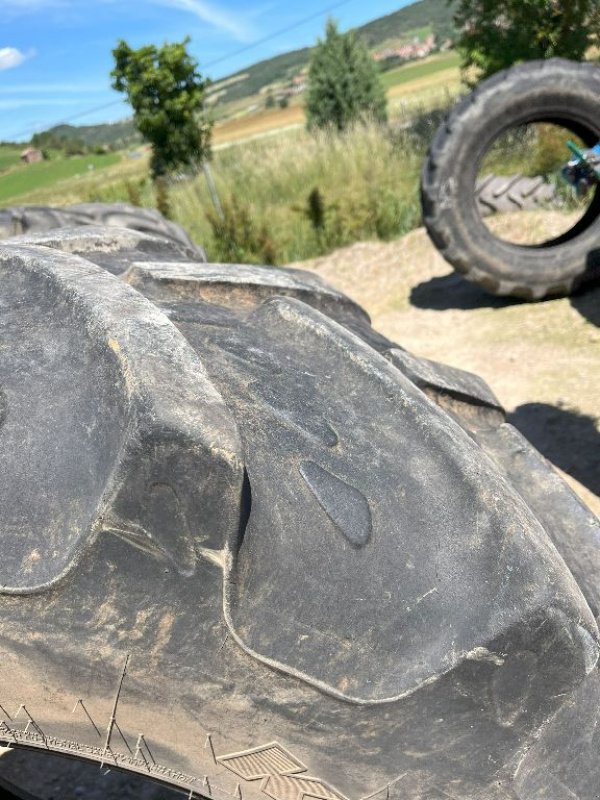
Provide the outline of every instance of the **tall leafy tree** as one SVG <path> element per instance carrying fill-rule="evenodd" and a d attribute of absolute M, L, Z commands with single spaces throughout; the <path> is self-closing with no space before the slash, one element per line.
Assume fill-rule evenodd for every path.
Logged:
<path fill-rule="evenodd" d="M 182 168 L 196 169 L 210 154 L 211 125 L 202 116 L 207 80 L 200 75 L 197 63 L 187 52 L 188 38 L 179 43 L 168 43 L 159 48 L 153 45 L 147 45 L 133 50 L 124 40 L 119 40 L 117 46 L 113 51 L 115 66 L 111 73 L 113 88 L 126 94 L 134 113 L 134 122 L 139 131 L 152 147 L 151 170 L 154 179 L 159 178 Z"/>
<path fill-rule="evenodd" d="M 497 71 L 521 61 L 559 56 L 579 60 L 600 33 L 600 0 L 458 0 L 454 17 L 459 32 L 457 46 L 462 57 L 462 65 L 464 72 L 473 67 L 477 79 L 485 78 Z"/>
<path fill-rule="evenodd" d="M 355 121 L 368 118 L 383 122 L 387 118 L 385 93 L 377 68 L 366 47 L 353 32 L 341 33 L 333 20 L 328 20 L 324 39 L 317 42 L 310 61 L 306 107 L 308 129 L 330 127 L 342 131 Z"/>

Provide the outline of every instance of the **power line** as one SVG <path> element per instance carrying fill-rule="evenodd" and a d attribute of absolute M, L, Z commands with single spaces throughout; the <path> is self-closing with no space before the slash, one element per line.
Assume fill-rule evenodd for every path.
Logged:
<path fill-rule="evenodd" d="M 354 0 L 340 0 L 340 1 L 325 8 L 320 11 L 308 16 L 297 22 L 282 28 L 260 39 L 226 55 L 218 58 L 206 64 L 204 68 L 210 67 L 248 51 L 255 47 L 265 43 L 278 36 L 291 31 L 323 15 L 331 12 L 342 6 L 346 5 Z"/>
<path fill-rule="evenodd" d="M 249 51 L 283 34 L 288 33 L 304 25 L 349 3 L 354 0 L 338 0 L 338 1 L 296 22 L 275 31 L 270 34 L 216 59 L 201 65 L 204 70 Z M 119 99 L 84 111 L 46 126 L 50 128 L 70 123 L 76 120 L 92 114 L 96 112 L 110 108 L 120 104 L 125 101 Z M 10 137 L 18 138 L 35 131 L 35 127 L 30 126 L 17 133 L 10 134 Z"/>
<path fill-rule="evenodd" d="M 124 102 L 124 100 L 116 100 L 79 113 L 71 116 L 68 118 L 60 120 L 46 127 L 50 128 L 69 123 L 80 118 L 87 116 L 95 112 L 107 109 Z M 35 128 L 40 126 L 30 126 L 19 132 L 11 134 L 11 137 L 17 138 L 25 135 L 30 132 L 35 132 Z"/>

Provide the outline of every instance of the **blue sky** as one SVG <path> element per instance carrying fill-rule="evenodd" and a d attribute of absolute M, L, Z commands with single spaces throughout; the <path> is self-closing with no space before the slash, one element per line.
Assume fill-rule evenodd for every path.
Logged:
<path fill-rule="evenodd" d="M 180 40 L 188 34 L 192 39 L 190 49 L 200 64 L 200 72 L 215 79 L 239 70 L 259 60 L 311 44 L 322 31 L 327 15 L 336 18 L 343 28 L 353 27 L 409 4 L 410 0 L 338 0 L 339 6 L 328 13 L 326 9 L 336 4 L 336 0 L 308 0 L 292 3 L 281 0 L 0 0 L 0 140 L 28 140 L 31 134 L 60 121 L 73 120 L 74 124 L 114 121 L 128 116 L 128 107 L 110 87 L 111 51 L 118 38 L 124 38 L 131 46 Z M 223 58 L 308 17 L 319 14 L 317 18 L 236 55 Z M 88 115 L 82 115 L 91 108 L 108 106 Z M 211 69 L 210 62 L 220 60 Z"/>

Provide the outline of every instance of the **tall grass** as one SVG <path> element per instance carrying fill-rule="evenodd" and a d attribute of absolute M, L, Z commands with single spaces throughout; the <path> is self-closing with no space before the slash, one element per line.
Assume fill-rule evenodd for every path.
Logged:
<path fill-rule="evenodd" d="M 403 107 L 390 125 L 361 124 L 342 135 L 322 132 L 315 135 L 300 128 L 216 149 L 211 167 L 223 212 L 222 216 L 216 211 L 203 173 L 193 177 L 180 176 L 166 187 L 170 218 L 183 225 L 194 239 L 205 247 L 211 260 L 283 263 L 319 256 L 335 248 L 365 239 L 390 239 L 402 236 L 421 222 L 418 183 L 420 168 L 429 142 L 444 111 L 432 109 L 429 97 L 426 105 L 413 104 Z M 83 176 L 50 189 L 39 190 L 19 202 L 40 202 L 60 205 L 75 202 L 128 202 L 149 207 L 157 207 L 157 193 L 147 176 L 147 163 L 122 161 L 118 167 L 109 168 L 93 176 Z M 449 105 L 453 98 L 438 94 L 438 105 Z M 320 210 L 315 218 L 315 202 Z"/>
<path fill-rule="evenodd" d="M 421 157 L 414 147 L 405 147 L 386 129 L 373 125 L 356 128 L 342 136 L 324 133 L 314 136 L 299 130 L 283 137 L 260 140 L 220 152 L 213 166 L 217 189 L 225 207 L 244 206 L 257 230 L 262 230 L 275 248 L 275 258 L 280 263 L 312 257 L 333 248 L 366 238 L 394 238 L 418 224 L 419 214 L 417 188 Z M 181 222 L 197 240 L 206 242 L 210 252 L 215 233 L 215 228 L 199 210 L 210 208 L 210 198 L 202 177 L 174 188 L 171 193 L 174 218 Z M 310 195 L 317 190 L 323 204 L 323 225 L 315 225 L 309 212 Z"/>
<path fill-rule="evenodd" d="M 394 121 L 394 126 L 360 125 L 342 135 L 324 132 L 313 135 L 302 130 L 288 131 L 284 135 L 267 137 L 223 149 L 215 153 L 212 170 L 223 209 L 222 217 L 215 210 L 203 175 L 172 182 L 169 188 L 170 217 L 184 226 L 194 239 L 205 246 L 211 259 L 230 260 L 234 257 L 253 262 L 282 263 L 314 257 L 337 247 L 365 239 L 390 239 L 401 236 L 419 224 L 418 176 L 429 139 L 435 127 L 430 118 L 437 122 L 439 114 L 422 113 Z M 122 186 L 94 192 L 90 199 L 101 200 L 129 199 L 132 187 L 124 182 Z M 151 184 L 136 185 L 136 191 L 143 205 L 155 205 L 155 198 Z M 317 197 L 321 215 L 317 224 L 311 207 Z"/>

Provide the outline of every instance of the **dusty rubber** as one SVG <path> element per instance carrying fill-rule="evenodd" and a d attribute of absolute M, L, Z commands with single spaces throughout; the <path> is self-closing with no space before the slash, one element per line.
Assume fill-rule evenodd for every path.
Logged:
<path fill-rule="evenodd" d="M 167 220 L 157 210 L 138 207 L 125 203 L 83 203 L 62 207 L 36 206 L 21 206 L 0 210 L 0 238 L 7 238 L 26 233 L 44 233 L 60 227 L 86 226 L 91 225 L 114 226 L 135 230 L 168 239 L 194 252 L 197 259 L 206 260 L 206 255 L 203 249 L 191 241 L 186 231 L 179 225 Z"/>
<path fill-rule="evenodd" d="M 583 282 L 597 278 L 600 270 L 600 191 L 596 193 L 585 216 L 572 230 L 542 246 L 529 247 L 513 244 L 496 238 L 482 221 L 475 187 L 478 165 L 494 139 L 506 128 L 535 121 L 546 121 L 565 125 L 578 134 L 591 146 L 600 139 L 600 68 L 594 64 L 553 59 L 546 61 L 532 62 L 495 74 L 457 104 L 435 136 L 422 171 L 421 190 L 424 223 L 434 244 L 450 264 L 466 278 L 492 293 L 534 299 L 568 294 Z"/>
<path fill-rule="evenodd" d="M 363 309 L 313 275 L 297 270 L 203 263 L 160 238 L 125 230 L 81 228 L 20 237 L 0 247 L 0 463 L 0 743 L 70 755 L 143 775 L 215 800 L 362 800 L 443 800 L 537 800 L 542 797 L 593 799 L 600 785 L 600 761 L 593 733 L 599 717 L 598 653 L 600 600 L 600 527 L 555 472 L 508 423 L 490 387 L 474 375 L 416 357 L 373 331 Z"/>
<path fill-rule="evenodd" d="M 490 174 L 477 181 L 475 193 L 477 206 L 481 217 L 496 213 L 503 213 L 542 208 L 553 200 L 556 193 L 554 185 L 546 182 L 543 176 L 531 177 L 516 174 L 508 176 L 502 176 Z"/>

